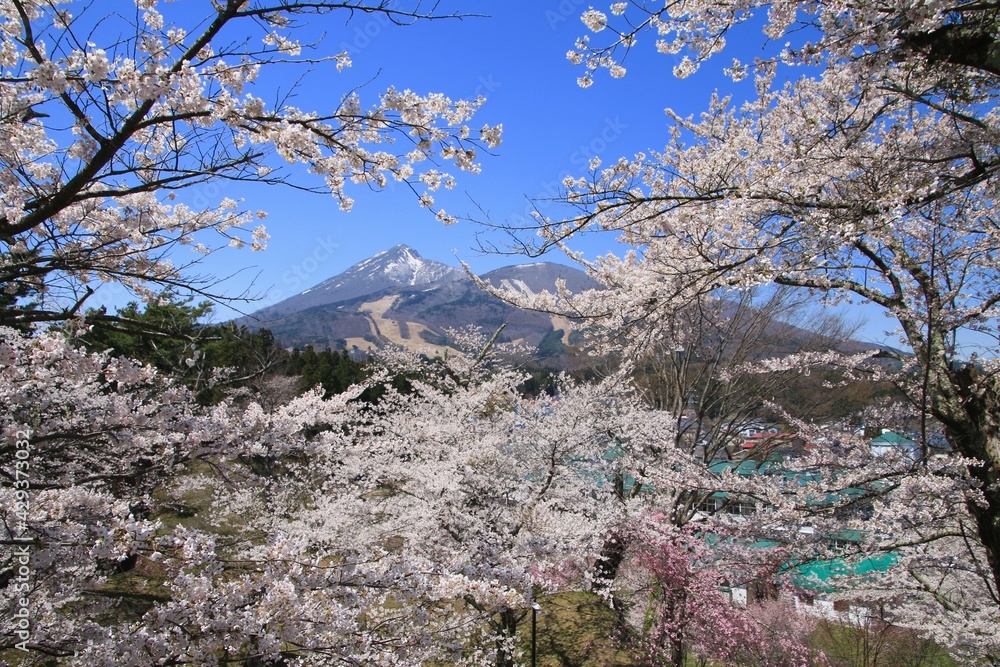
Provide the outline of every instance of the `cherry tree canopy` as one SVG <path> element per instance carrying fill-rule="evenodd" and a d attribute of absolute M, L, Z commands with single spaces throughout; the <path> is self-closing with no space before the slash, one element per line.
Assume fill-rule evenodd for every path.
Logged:
<path fill-rule="evenodd" d="M 3 541 L 0 652 L 10 651 L 26 664 L 44 663 L 53 657 L 92 665 L 193 663 L 404 664 L 512 664 L 514 633 L 534 594 L 585 584 L 604 535 L 622 522 L 623 508 L 611 500 L 609 447 L 642 451 L 670 433 L 669 419 L 642 406 L 632 395 L 602 386 L 567 387 L 560 396 L 531 401 L 516 393 L 523 376 L 497 364 L 473 335 L 474 351 L 433 362 L 398 353 L 392 368 L 409 373 L 409 391 L 399 392 L 386 382 L 376 406 L 357 400 L 363 386 L 327 399 L 313 390 L 269 411 L 245 394 L 206 408 L 196 403 L 191 392 L 139 362 L 81 351 L 66 336 L 52 331 L 29 338 L 7 327 L 0 331 L 0 435 L 4 436 L 0 514 Z"/>
<path fill-rule="evenodd" d="M 578 83 L 588 87 L 602 71 L 623 77 L 629 52 L 645 43 L 663 53 L 683 56 L 673 71 L 681 79 L 726 48 L 727 34 L 756 16 L 768 41 L 788 44 L 774 55 L 744 63 L 735 59 L 726 71 L 736 80 L 753 76 L 757 98 L 736 106 L 729 98 L 713 97 L 700 117 L 683 118 L 669 112 L 672 132 L 662 148 L 604 165 L 593 162 L 589 173 L 565 179 L 567 214 L 560 218 L 538 218 L 542 249 L 558 245 L 570 252 L 574 235 L 593 229 L 611 231 L 634 250 L 588 262 L 589 270 L 612 290 L 577 296 L 571 309 L 648 339 L 671 337 L 670 313 L 699 295 L 722 289 L 774 283 L 817 290 L 831 300 L 852 297 L 880 305 L 897 321 L 902 339 L 914 351 L 901 378 L 921 414 L 939 420 L 953 449 L 977 462 L 967 467 L 979 491 L 966 497 L 995 585 L 1000 579 L 1000 417 L 994 358 L 964 355 L 959 344 L 966 331 L 996 339 L 1000 278 L 996 263 L 1000 231 L 996 218 L 1000 77 L 997 61 L 998 7 L 992 3 L 830 2 L 614 2 L 606 12 L 590 8 L 581 17 L 589 33 L 567 55 L 584 69 Z M 552 309 L 557 301 L 549 294 L 527 304 Z"/>

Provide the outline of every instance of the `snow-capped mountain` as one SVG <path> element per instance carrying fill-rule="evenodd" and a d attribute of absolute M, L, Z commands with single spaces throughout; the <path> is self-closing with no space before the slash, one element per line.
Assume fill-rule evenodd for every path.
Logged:
<path fill-rule="evenodd" d="M 400 345 L 431 356 L 443 353 L 449 342 L 448 330 L 474 325 L 490 333 L 504 326 L 501 339 L 521 342 L 537 348 L 539 362 L 566 369 L 576 362 L 570 353 L 578 338 L 567 318 L 515 308 L 479 288 L 462 270 L 424 257 L 405 245 L 399 245 L 359 262 L 345 271 L 294 296 L 237 321 L 253 329 L 267 327 L 283 345 L 301 348 L 309 344 L 318 349 L 344 349 L 363 353 L 387 344 Z M 564 280 L 569 291 L 576 293 L 599 287 L 597 283 L 581 270 L 563 265 L 542 262 L 499 268 L 480 277 L 494 285 L 528 294 L 555 289 L 556 280 Z M 806 333 L 792 325 L 775 322 L 774 338 L 783 342 L 782 352 L 795 351 Z M 850 342 L 841 346 L 846 351 L 852 351 Z"/>
<path fill-rule="evenodd" d="M 437 261 L 425 259 L 409 246 L 399 245 L 377 254 L 306 290 L 237 321 L 253 328 L 266 327 L 286 346 L 368 350 L 389 343 L 398 344 L 430 354 L 439 353 L 447 343 L 447 329 L 475 325 L 491 332 L 505 325 L 503 338 L 541 347 L 556 355 L 563 355 L 570 326 L 563 318 L 518 309 L 503 302 L 477 287 L 464 271 Z M 506 267 L 481 276 L 495 285 L 533 292 L 555 289 L 556 278 L 564 279 L 573 292 L 597 285 L 585 273 L 571 267 L 547 263 Z"/>
<path fill-rule="evenodd" d="M 360 279 L 367 280 L 374 285 L 380 278 L 396 285 L 414 286 L 427 284 L 446 278 L 451 279 L 464 277 L 464 273 L 458 269 L 433 260 L 424 259 L 413 249 L 405 245 L 397 245 L 355 265 L 340 275 L 334 286 L 342 286 Z M 321 283 L 317 288 L 322 288 L 325 283 Z"/>
<path fill-rule="evenodd" d="M 358 263 L 341 273 L 274 305 L 255 313 L 255 317 L 269 319 L 319 306 L 348 301 L 390 289 L 422 286 L 437 282 L 468 279 L 466 274 L 461 270 L 436 261 L 423 258 L 413 249 L 405 245 L 397 245 Z"/>

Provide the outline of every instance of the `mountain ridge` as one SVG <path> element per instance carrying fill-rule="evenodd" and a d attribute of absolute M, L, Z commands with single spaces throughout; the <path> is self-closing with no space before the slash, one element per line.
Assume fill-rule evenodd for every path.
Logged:
<path fill-rule="evenodd" d="M 570 327 L 565 318 L 522 310 L 508 304 L 479 288 L 465 271 L 434 260 L 426 259 L 407 245 L 397 245 L 357 263 L 345 270 L 295 295 L 236 321 L 253 329 L 267 327 L 284 346 L 344 349 L 362 354 L 386 344 L 398 344 L 431 355 L 442 352 L 447 344 L 447 329 L 473 325 L 495 330 L 505 323 L 504 338 L 536 347 L 547 340 L 546 349 L 558 356 L 564 354 Z M 501 267 L 479 277 L 497 285 L 532 292 L 555 289 L 556 280 L 564 280 L 571 291 L 596 288 L 599 284 L 575 267 L 547 262 Z"/>
<path fill-rule="evenodd" d="M 504 326 L 502 340 L 518 342 L 538 349 L 536 360 L 562 369 L 571 367 L 570 351 L 578 336 L 567 317 L 518 309 L 480 288 L 464 270 L 422 257 L 407 245 L 396 245 L 357 263 L 347 269 L 291 297 L 235 321 L 254 330 L 267 327 L 285 347 L 326 349 L 347 350 L 360 356 L 388 344 L 400 345 L 429 356 L 443 354 L 448 344 L 448 330 L 473 325 L 492 332 Z M 529 293 L 555 289 L 557 281 L 564 281 L 571 293 L 600 288 L 600 284 L 576 267 L 546 262 L 500 267 L 478 277 L 498 287 Z M 773 326 L 788 332 L 785 346 L 793 348 L 808 332 L 790 324 L 777 322 Z M 836 346 L 845 352 L 857 352 L 882 346 L 843 340 Z"/>

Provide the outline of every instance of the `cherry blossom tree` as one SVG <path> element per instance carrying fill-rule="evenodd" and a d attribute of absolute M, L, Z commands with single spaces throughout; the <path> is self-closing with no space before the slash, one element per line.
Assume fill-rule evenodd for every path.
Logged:
<path fill-rule="evenodd" d="M 5 328 L 0 360 L 0 394 L 9 408 L 0 416 L 3 436 L 3 609 L 2 650 L 26 665 L 53 659 L 102 665 L 174 662 L 264 664 L 293 660 L 303 664 L 425 664 L 427 660 L 510 664 L 513 636 L 479 631 L 484 622 L 505 629 L 533 591 L 559 585 L 573 576 L 572 560 L 584 558 L 599 515 L 591 491 L 599 489 L 601 456 L 590 456 L 600 440 L 572 428 L 598 421 L 593 402 L 519 406 L 513 389 L 520 374 L 483 374 L 474 361 L 464 362 L 466 386 L 449 382 L 464 368 L 461 355 L 439 378 L 442 388 L 412 379 L 414 393 L 400 395 L 389 388 L 376 409 L 357 399 L 363 386 L 325 400 L 317 389 L 268 412 L 245 396 L 207 408 L 198 404 L 189 390 L 136 361 L 83 352 L 62 334 L 52 332 L 29 338 Z"/>
<path fill-rule="evenodd" d="M 80 317 L 96 282 L 117 282 L 148 301 L 166 288 L 213 297 L 210 284 L 189 273 L 195 258 L 222 246 L 265 248 L 264 217 L 228 197 L 199 209 L 186 202 L 185 188 L 235 180 L 329 191 L 344 210 L 351 210 L 350 186 L 381 189 L 394 180 L 412 189 L 420 204 L 434 209 L 433 191 L 455 184 L 449 169 L 477 172 L 477 149 L 498 145 L 501 128 L 467 124 L 483 100 L 459 100 L 391 88 L 366 101 L 363 90 L 345 91 L 331 110 L 301 111 L 264 82 L 275 67 L 350 67 L 348 54 L 324 54 L 297 43 L 297 36 L 327 16 L 377 15 L 399 25 L 440 16 L 433 3 L 237 1 L 212 3 L 205 16 L 151 0 L 106 12 L 92 3 L 12 1 L 0 7 L 0 182 L 0 282 L 4 286 L 0 324 L 4 324 L 0 346 L 3 524 L 2 549 L 3 651 L 21 665 L 52 661 L 107 664 L 331 662 L 421 664 L 468 646 L 461 621 L 431 612 L 465 596 L 484 609 L 515 605 L 518 593 L 373 544 L 333 550 L 322 538 L 288 529 L 323 487 L 351 489 L 340 477 L 339 453 L 366 421 L 354 399 L 362 388 L 326 400 L 314 391 L 266 410 L 249 394 L 203 408 L 185 388 L 138 361 L 81 351 L 68 334 L 31 332 L 32 325 Z M 315 184 L 292 180 L 305 170 L 315 174 Z"/>
<path fill-rule="evenodd" d="M 567 55 L 584 70 L 578 83 L 590 87 L 603 72 L 623 77 L 628 55 L 646 40 L 661 53 L 675 56 L 674 74 L 683 79 L 723 50 L 733 52 L 725 71 L 735 80 L 750 78 L 757 92 L 745 102 L 714 95 L 700 116 L 685 118 L 668 110 L 671 127 L 663 146 L 565 179 L 565 215 L 538 219 L 539 249 L 560 246 L 572 254 L 572 237 L 586 230 L 607 230 L 634 250 L 585 262 L 592 275 L 616 290 L 577 296 L 573 309 L 609 323 L 632 322 L 635 339 L 660 338 L 670 344 L 669 314 L 702 294 L 766 284 L 806 287 L 832 303 L 853 299 L 878 305 L 897 322 L 900 341 L 914 353 L 900 358 L 905 368 L 896 377 L 917 410 L 925 444 L 934 422 L 941 424 L 951 449 L 961 456 L 948 480 L 967 475 L 968 487 L 960 496 L 973 528 L 962 535 L 980 549 L 989 591 L 1000 582 L 1000 448 L 995 349 L 998 300 L 996 202 L 998 69 L 995 60 L 997 25 L 994 5 L 966 2 L 935 4 L 893 3 L 706 2 L 684 0 L 665 3 L 613 2 L 607 12 L 593 7 L 581 15 L 589 33 Z M 763 26 L 765 47 L 748 60 L 726 40 L 734 31 L 752 29 L 755 20 Z M 539 295 L 534 307 L 551 307 L 557 299 Z"/>
<path fill-rule="evenodd" d="M 872 489 L 872 510 L 855 515 L 846 523 L 861 536 L 861 542 L 837 556 L 857 570 L 829 583 L 841 589 L 840 597 L 878 611 L 895 625 L 917 630 L 948 648 L 957 657 L 970 664 L 996 664 L 1000 658 L 997 630 L 1000 625 L 1000 601 L 984 546 L 975 536 L 975 520 L 966 509 L 970 502 L 979 502 L 976 482 L 960 473 L 971 463 L 948 457 L 936 457 L 925 465 L 915 465 L 900 455 L 895 462 L 879 461 L 884 467 L 878 479 L 873 473 L 874 464 L 867 465 L 867 478 L 877 482 Z M 891 567 L 872 570 L 863 566 L 875 554 L 891 554 Z M 862 476 L 848 474 L 856 481 Z"/>
<path fill-rule="evenodd" d="M 413 189 L 421 205 L 434 208 L 433 192 L 456 182 L 447 169 L 478 172 L 477 149 L 499 145 L 500 126 L 472 128 L 468 123 L 483 100 L 452 100 L 442 95 L 390 88 L 366 101 L 363 90 L 346 90 L 331 109 L 315 111 L 294 108 L 287 93 L 263 84 L 270 69 L 328 66 L 332 76 L 352 64 L 346 53 L 329 54 L 299 43 L 297 35 L 328 15 L 350 17 L 377 15 L 399 25 L 437 17 L 435 3 L 234 0 L 212 3 L 205 16 L 150 0 L 108 9 L 84 3 L 14 0 L 0 10 L 0 51 L 4 70 L 0 88 L 0 168 L 3 208 L 0 218 L 0 279 L 6 294 L 0 322 L 8 326 L 76 317 L 95 284 L 115 281 L 147 299 L 165 287 L 195 290 L 212 297 L 211 281 L 195 277 L 185 269 L 221 244 L 260 250 L 266 245 L 265 212 L 252 212 L 229 197 L 197 208 L 184 201 L 183 189 L 215 182 L 246 181 L 328 191 L 345 211 L 352 208 L 351 185 L 380 189 L 395 181 Z M 283 166 L 302 165 L 316 176 L 316 183 L 296 182 Z M 190 257 L 177 250 L 190 245 Z M 452 219 L 438 210 L 439 220 Z"/>
<path fill-rule="evenodd" d="M 170 662 L 264 664 L 292 660 L 305 664 L 355 663 L 414 664 L 451 655 L 462 642 L 462 624 L 450 625 L 451 617 L 430 613 L 465 595 L 484 608 L 514 604 L 520 596 L 498 585 L 485 584 L 376 544 L 330 545 L 325 538 L 295 530 L 294 517 L 319 493 L 351 486 L 339 476 L 337 462 L 352 424 L 363 423 L 357 390 L 323 400 L 319 391 L 308 393 L 268 413 L 255 403 L 226 401 L 209 409 L 198 405 L 188 390 L 127 359 L 82 352 L 62 335 L 51 333 L 28 339 L 6 328 L 0 348 L 0 393 L 7 408 L 0 417 L 0 431 L 4 435 L 2 474 L 2 623 L 0 653 L 20 664 L 67 662 L 98 665 L 159 664 Z M 182 509 L 202 497 L 196 514 Z"/>
<path fill-rule="evenodd" d="M 1 413 L 3 528 L 1 656 L 29 664 L 57 661 L 100 665 L 177 663 L 424 664 L 431 659 L 458 664 L 514 665 L 516 628 L 535 594 L 585 585 L 604 535 L 623 520 L 609 480 L 617 459 L 608 450 L 649 447 L 668 433 L 661 418 L 628 393 L 598 385 L 565 386 L 558 396 L 528 401 L 515 390 L 524 377 L 501 364 L 502 345 L 467 332 L 454 338 L 468 342 L 470 352 L 454 351 L 446 359 L 428 360 L 400 352 L 388 361 L 391 372 L 370 381 L 382 387 L 375 405 L 358 400 L 364 385 L 325 399 L 320 388 L 268 410 L 246 392 L 211 406 L 199 405 L 191 391 L 152 368 L 108 353 L 87 353 L 63 333 L 52 331 L 29 337 L 5 328 L 0 353 L 0 395 L 8 409 Z M 391 380 L 404 370 L 406 389 L 398 390 Z"/>
<path fill-rule="evenodd" d="M 386 543 L 416 559 L 434 562 L 469 579 L 519 593 L 520 603 L 491 609 L 470 595 L 463 599 L 475 616 L 485 616 L 487 636 L 494 645 L 493 664 L 504 667 L 515 664 L 515 633 L 536 596 L 569 587 L 585 586 L 604 536 L 622 521 L 623 509 L 610 499 L 615 492 L 611 479 L 617 462 L 611 450 L 646 446 L 668 435 L 669 423 L 648 409 L 632 394 L 604 385 L 573 385 L 564 380 L 557 395 L 523 399 L 516 389 L 526 376 L 496 364 L 505 347 L 471 332 L 460 332 L 449 337 L 468 352 L 451 352 L 447 358 L 429 362 L 404 351 L 389 352 L 384 360 L 395 372 L 411 377 L 407 394 L 390 390 L 380 399 L 370 433 L 341 454 L 355 492 L 329 495 L 303 519 L 309 530 L 328 536 L 333 543 Z"/>
<path fill-rule="evenodd" d="M 725 587 L 753 575 L 745 562 L 741 572 L 733 569 L 718 555 L 730 547 L 719 541 L 709 547 L 696 532 L 647 518 L 641 546 L 634 555 L 630 570 L 635 582 L 646 582 L 638 589 L 648 597 L 642 630 L 635 642 L 637 654 L 643 664 L 653 665 L 666 664 L 681 667 L 687 663 L 688 653 L 715 662 L 766 667 L 820 665 L 825 663 L 823 656 L 810 650 L 805 643 L 810 630 L 810 623 L 787 607 L 779 609 L 780 603 L 772 602 L 764 609 L 742 608 L 728 600 L 722 592 Z"/>

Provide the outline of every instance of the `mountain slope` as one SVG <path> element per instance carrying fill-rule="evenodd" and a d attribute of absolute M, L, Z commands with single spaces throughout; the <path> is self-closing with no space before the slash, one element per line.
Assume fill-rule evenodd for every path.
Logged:
<path fill-rule="evenodd" d="M 253 328 L 268 327 L 285 346 L 368 350 L 389 343 L 399 344 L 429 354 L 441 353 L 447 340 L 446 330 L 472 325 L 491 331 L 507 324 L 502 338 L 536 346 L 547 340 L 546 349 L 555 354 L 565 352 L 561 344 L 569 324 L 557 317 L 517 309 L 479 289 L 462 270 L 423 257 L 411 248 L 400 245 L 369 258 L 301 293 L 238 321 Z M 555 289 L 557 279 L 564 279 L 571 290 L 588 289 L 597 285 L 585 273 L 571 267 L 549 263 L 537 263 L 502 268 L 481 276 L 497 285 L 536 292 Z"/>
<path fill-rule="evenodd" d="M 580 270 L 564 265 L 546 262 L 541 262 L 500 268 L 479 277 L 497 287 L 508 288 L 524 292 L 538 293 L 547 290 L 553 290 L 557 280 L 564 280 L 569 291 L 575 293 L 600 287 L 599 283 Z"/>
<path fill-rule="evenodd" d="M 284 346 L 326 348 L 366 351 L 388 344 L 397 344 L 431 356 L 442 353 L 447 345 L 447 330 L 474 325 L 491 332 L 506 324 L 502 340 L 517 341 L 539 349 L 538 357 L 551 366 L 567 367 L 570 324 L 566 318 L 514 308 L 477 287 L 464 271 L 420 256 L 415 250 L 401 244 L 363 261 L 301 293 L 236 321 L 253 329 L 267 327 Z M 557 280 L 563 280 L 571 293 L 597 288 L 599 284 L 577 268 L 545 262 L 502 267 L 480 277 L 498 287 L 533 293 L 555 289 Z M 775 341 L 772 355 L 797 351 L 813 335 L 791 324 L 773 322 L 769 337 Z M 856 352 L 879 347 L 851 341 L 832 343 L 845 352 Z"/>

